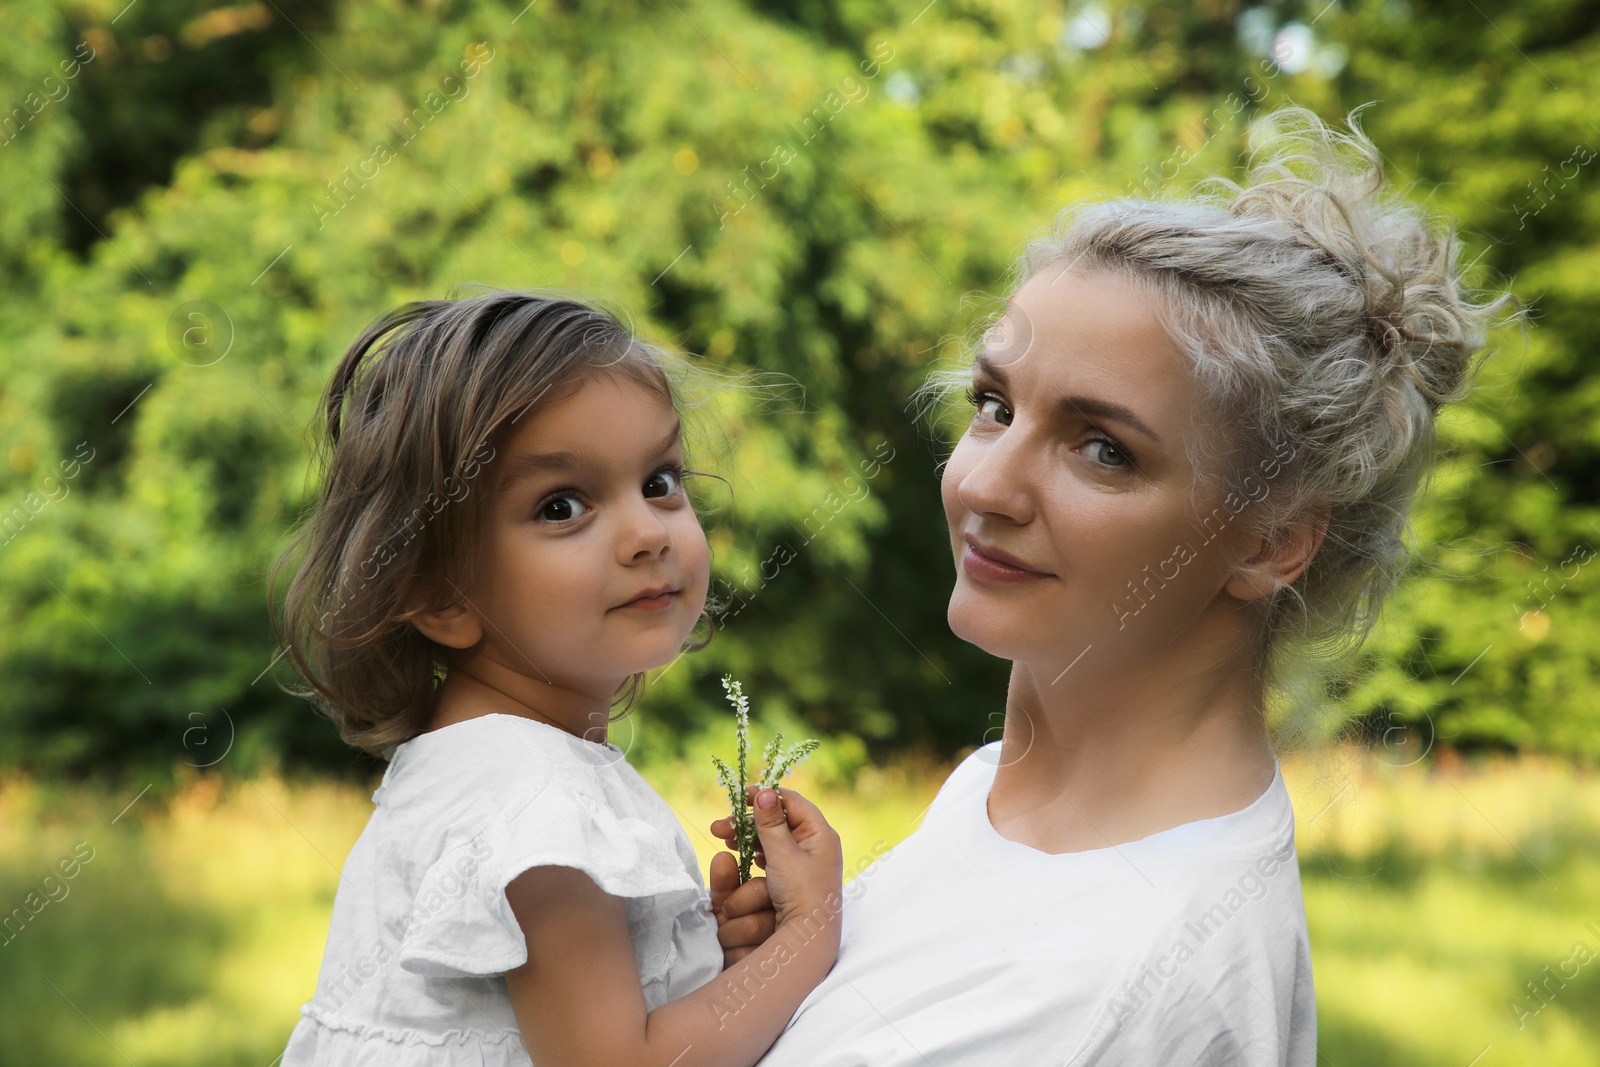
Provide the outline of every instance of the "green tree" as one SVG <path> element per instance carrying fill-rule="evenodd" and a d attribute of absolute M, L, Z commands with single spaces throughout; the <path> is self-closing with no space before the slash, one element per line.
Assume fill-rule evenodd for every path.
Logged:
<path fill-rule="evenodd" d="M 872 748 L 975 745 L 997 724 L 1004 667 L 949 635 L 943 614 L 953 570 L 935 479 L 954 424 L 916 425 L 904 405 L 932 363 L 957 354 L 1003 293 L 1020 243 L 1071 198 L 1135 191 L 1238 164 L 1249 116 L 1291 99 L 1333 118 L 1377 98 L 1366 123 L 1404 183 L 1461 221 L 1482 281 L 1506 276 L 1539 315 L 1526 340 L 1508 333 L 1473 403 L 1448 416 L 1440 487 L 1417 519 L 1424 555 L 1344 702 L 1372 731 L 1414 722 L 1452 740 L 1595 754 L 1592 568 L 1579 568 L 1536 606 L 1525 584 L 1594 540 L 1596 391 L 1585 373 L 1596 206 L 1591 164 L 1574 165 L 1573 149 L 1598 146 L 1583 105 L 1596 91 L 1593 5 L 1548 2 L 1505 16 L 1442 4 L 1078 4 L 941 1 L 917 11 L 872 2 L 568 4 L 460 0 L 419 9 L 390 2 L 289 10 L 308 40 L 273 20 L 190 46 L 181 30 L 213 16 L 198 4 L 151 7 L 113 23 L 115 5 L 73 4 L 23 20 L 0 49 L 0 87 L 13 99 L 84 37 L 149 65 L 152 34 L 191 65 L 135 74 L 91 66 L 111 117 L 63 109 L 0 150 L 11 205 L 0 223 L 0 264 L 17 283 L 2 322 L 0 520 L 84 445 L 94 456 L 0 550 L 1 760 L 61 767 L 206 756 L 184 742 L 232 717 L 242 749 L 331 767 L 359 765 L 308 708 L 273 689 L 264 572 L 309 499 L 307 434 L 317 393 L 345 345 L 379 310 L 465 282 L 572 289 L 631 309 L 643 331 L 715 367 L 781 372 L 805 388 L 776 406 L 740 393 L 719 400 L 705 459 L 732 489 L 704 482 L 718 589 L 731 603 L 722 634 L 651 687 L 644 714 L 668 736 L 718 713 L 715 677 L 730 672 L 818 731 L 861 735 Z M 41 178 L 103 189 L 104 235 L 81 249 L 73 211 Z M 97 186 L 112 143 L 155 146 L 172 165 Z M 203 103 L 162 101 L 247 54 L 252 65 Z M 1273 39 L 1302 47 L 1264 57 Z"/>

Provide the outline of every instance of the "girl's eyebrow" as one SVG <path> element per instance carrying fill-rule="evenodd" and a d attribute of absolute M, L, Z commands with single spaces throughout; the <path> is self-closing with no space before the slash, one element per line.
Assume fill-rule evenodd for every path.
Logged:
<path fill-rule="evenodd" d="M 509 460 L 499 483 L 499 491 L 503 492 L 517 482 L 532 475 L 548 471 L 566 472 L 587 467 L 591 468 L 603 465 L 593 452 L 581 449 L 541 453 L 526 453 Z M 675 419 L 671 430 L 650 454 L 656 456 L 669 451 L 679 443 L 681 435 L 681 423 Z"/>
<path fill-rule="evenodd" d="M 1116 419 L 1136 429 L 1157 443 L 1162 443 L 1159 435 L 1126 406 L 1115 402 L 1094 397 L 1069 395 L 1061 397 L 1059 402 L 1061 410 L 1069 416 L 1075 415 Z M 976 373 L 992 378 L 1003 387 L 1007 384 L 1002 369 L 982 352 L 976 358 L 974 369 Z"/>

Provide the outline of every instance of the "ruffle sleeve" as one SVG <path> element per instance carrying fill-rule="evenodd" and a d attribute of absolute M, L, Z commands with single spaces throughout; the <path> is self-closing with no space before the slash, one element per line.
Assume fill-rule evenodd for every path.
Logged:
<path fill-rule="evenodd" d="M 563 866 L 583 871 L 606 893 L 626 898 L 688 893 L 698 897 L 700 888 L 667 832 L 640 814 L 619 811 L 573 782 L 553 781 L 531 788 L 499 809 L 476 836 L 446 851 L 425 873 L 404 926 L 398 961 L 407 972 L 429 977 L 483 977 L 502 974 L 527 962 L 527 951 L 522 932 L 505 896 L 506 886 L 522 872 L 537 866 Z"/>

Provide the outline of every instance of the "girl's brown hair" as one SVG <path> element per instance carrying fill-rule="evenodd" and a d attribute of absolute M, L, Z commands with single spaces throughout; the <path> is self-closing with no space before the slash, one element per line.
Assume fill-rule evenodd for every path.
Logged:
<path fill-rule="evenodd" d="M 490 289 L 481 296 L 410 302 L 379 317 L 363 331 L 339 362 L 321 402 L 321 488 L 313 513 L 273 568 L 273 589 L 279 574 L 301 555 L 274 625 L 306 684 L 288 691 L 312 700 L 336 723 L 345 742 L 384 758 L 427 727 L 444 667 L 444 651 L 410 624 L 413 617 L 460 603 L 473 580 L 474 552 L 487 479 L 480 479 L 504 430 L 566 387 L 599 372 L 617 373 L 648 388 L 677 409 L 666 354 L 636 337 L 615 315 L 567 297 Z M 625 710 L 642 690 L 643 675 L 634 675 L 618 692 Z"/>

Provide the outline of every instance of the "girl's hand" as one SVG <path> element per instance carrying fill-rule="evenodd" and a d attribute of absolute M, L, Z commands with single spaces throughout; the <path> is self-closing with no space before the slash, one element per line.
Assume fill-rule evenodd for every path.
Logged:
<path fill-rule="evenodd" d="M 723 841 L 726 846 L 735 853 L 739 850 L 731 816 L 726 816 L 711 822 L 711 831 L 714 836 Z M 753 806 L 756 793 L 760 786 L 752 784 L 746 786 L 746 801 Z M 755 864 L 763 868 L 766 866 L 765 853 L 758 848 L 755 857 Z"/>
<path fill-rule="evenodd" d="M 733 851 L 719 854 L 712 858 L 709 875 L 711 909 L 717 920 L 719 942 L 723 947 L 725 969 L 748 955 L 767 940 L 776 929 L 776 915 L 765 877 L 756 876 L 741 886 L 738 882 L 737 844 L 731 816 L 725 816 L 710 823 L 710 832 Z M 747 802 L 753 804 L 758 785 L 749 785 L 746 790 Z M 754 863 L 764 869 L 766 865 L 765 853 L 758 849 Z"/>
<path fill-rule="evenodd" d="M 842 901 L 842 850 L 839 838 L 817 807 L 793 789 L 763 789 L 756 792 L 752 807 L 762 849 L 759 857 L 766 872 L 766 892 L 770 895 L 776 930 L 798 922 L 804 931 L 826 930 L 838 938 Z M 754 898 L 761 891 L 750 891 L 745 898 Z"/>
<path fill-rule="evenodd" d="M 732 853 L 720 853 L 712 859 L 709 881 L 712 912 L 718 921 L 718 939 L 724 950 L 724 968 L 730 967 L 759 947 L 776 931 L 776 919 L 765 877 L 754 877 L 742 886 L 738 884 L 737 859 Z"/>

